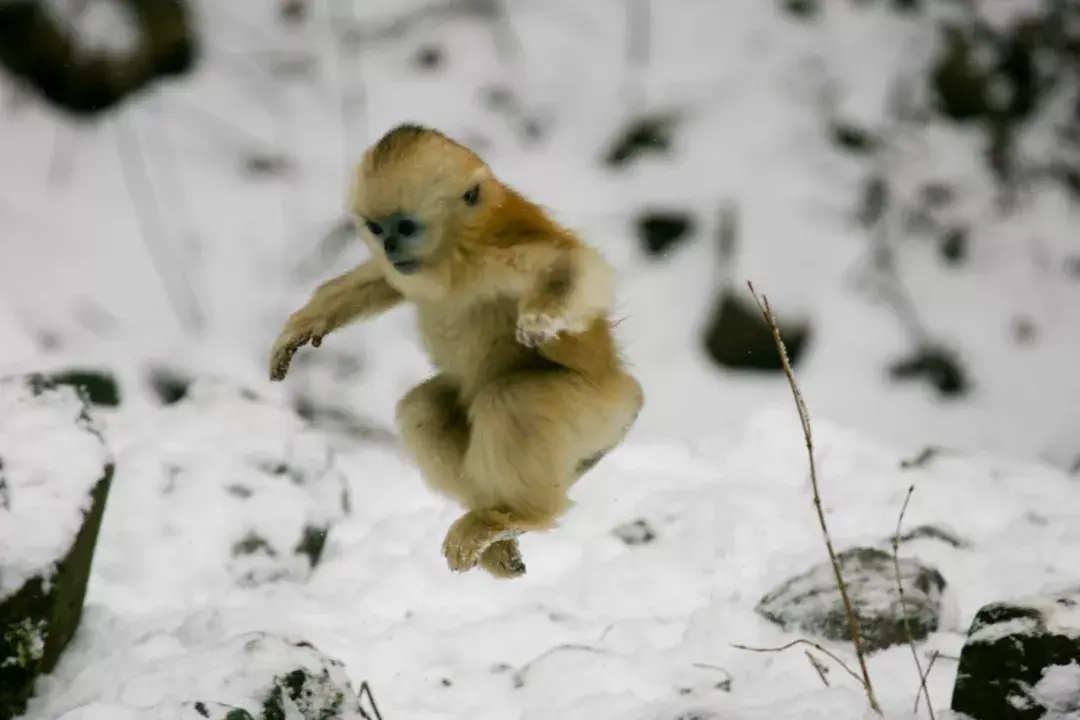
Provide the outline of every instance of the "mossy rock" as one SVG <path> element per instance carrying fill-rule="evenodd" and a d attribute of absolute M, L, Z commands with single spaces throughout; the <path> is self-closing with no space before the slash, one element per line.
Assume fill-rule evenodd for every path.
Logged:
<path fill-rule="evenodd" d="M 899 558 L 905 603 L 901 603 L 892 554 L 876 548 L 857 547 L 838 554 L 838 561 L 858 624 L 863 647 L 869 654 L 909 641 L 904 618 L 905 607 L 912 640 L 921 641 L 937 629 L 941 612 L 941 596 L 947 584 L 939 572 L 912 559 Z M 757 613 L 787 630 L 804 632 L 828 640 L 850 642 L 853 637 L 831 563 L 826 561 L 785 582 L 765 595 L 756 607 Z"/>
<path fill-rule="evenodd" d="M 1037 597 L 987 604 L 979 610 L 970 626 L 967 639 L 961 653 L 950 708 L 975 720 L 1031 720 L 1080 717 L 1080 674 L 1068 669 L 1080 661 L 1080 593 L 1073 592 L 1054 597 Z M 1039 688 L 1039 683 L 1050 674 L 1064 670 L 1072 680 L 1055 697 Z"/>
<path fill-rule="evenodd" d="M 0 720 L 9 720 L 23 713 L 37 677 L 52 672 L 79 625 L 97 540 L 113 474 L 112 461 L 89 415 L 84 394 L 59 385 L 40 375 L 0 378 L 0 456 L 16 456 L 17 463 L 0 463 L 0 483 L 4 488 L 0 522 L 15 527 L 46 523 L 54 524 L 38 542 L 54 560 L 31 549 L 18 550 L 19 537 L 15 537 L 15 557 L 0 557 Z M 64 453 L 80 453 L 88 447 L 102 460 L 97 465 L 93 455 L 82 456 L 87 462 L 75 464 Z M 52 503 L 47 516 L 22 517 L 19 512 L 41 513 L 42 502 Z M 42 497 L 42 483 L 58 485 Z M 71 526 L 72 537 L 51 530 Z"/>

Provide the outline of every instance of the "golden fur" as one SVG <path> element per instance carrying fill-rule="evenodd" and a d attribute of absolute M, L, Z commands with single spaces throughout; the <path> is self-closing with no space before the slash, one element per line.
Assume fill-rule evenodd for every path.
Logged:
<path fill-rule="evenodd" d="M 614 271 L 596 251 L 550 219 L 543 210 L 495 178 L 485 163 L 471 151 L 435 130 L 405 124 L 389 132 L 363 154 L 351 193 L 349 205 L 372 257 L 357 268 L 318 287 L 307 304 L 290 316 L 271 353 L 271 379 L 283 379 L 294 351 L 308 342 L 317 348 L 325 336 L 347 324 L 376 315 L 406 301 L 415 304 L 424 346 L 439 372 L 410 390 L 397 404 L 396 421 L 405 446 L 430 487 L 468 509 L 449 529 L 442 549 L 451 570 L 464 571 L 478 564 L 496 577 L 516 577 L 526 572 L 515 538 L 523 532 L 551 529 L 569 506 L 568 489 L 622 439 L 644 404 L 643 388 L 625 369 L 612 334 L 609 314 L 614 297 Z M 371 219 L 407 216 L 425 229 L 409 247 L 409 271 L 401 273 L 389 257 L 391 250 L 373 234 Z"/>

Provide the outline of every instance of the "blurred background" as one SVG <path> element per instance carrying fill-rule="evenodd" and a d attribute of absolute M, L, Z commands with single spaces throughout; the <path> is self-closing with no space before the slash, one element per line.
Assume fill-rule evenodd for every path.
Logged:
<path fill-rule="evenodd" d="M 401 121 L 432 125 L 478 151 L 500 175 L 600 248 L 621 273 L 618 333 L 649 397 L 635 434 L 722 450 L 757 406 L 791 402 L 775 351 L 746 287 L 767 294 L 778 315 L 812 414 L 865 432 L 912 453 L 939 446 L 1038 459 L 1080 474 L 1080 232 L 1080 2 L 1071 0 L 549 0 L 0 0 L 0 367 L 44 369 L 88 386 L 97 405 L 174 403 L 197 374 L 220 373 L 287 396 L 299 413 L 353 441 L 388 440 L 396 397 L 429 372 L 406 308 L 334 335 L 321 349 L 302 351 L 286 384 L 269 386 L 267 349 L 287 316 L 320 284 L 366 256 L 343 209 L 349 174 L 364 147 Z"/>

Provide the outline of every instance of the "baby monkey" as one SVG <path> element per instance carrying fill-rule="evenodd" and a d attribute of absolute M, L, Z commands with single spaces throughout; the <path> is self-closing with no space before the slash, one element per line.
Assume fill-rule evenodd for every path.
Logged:
<path fill-rule="evenodd" d="M 389 131 L 362 155 L 350 193 L 350 209 L 372 257 L 354 269 L 319 286 L 306 305 L 290 315 L 272 350 L 270 379 L 283 380 L 294 352 L 306 343 L 318 348 L 325 336 L 350 323 L 375 316 L 406 301 L 415 304 L 421 338 L 438 373 L 408 391 L 396 406 L 396 423 L 406 449 L 429 486 L 467 510 L 449 529 L 441 548 L 451 571 L 466 571 L 478 565 L 496 577 L 518 577 L 526 572 L 516 538 L 524 532 L 550 530 L 569 507 L 568 491 L 580 477 L 623 440 L 645 402 L 642 387 L 626 368 L 613 335 L 609 315 L 614 299 L 614 271 L 597 251 L 548 217 L 545 211 L 499 180 L 476 154 L 438 131 L 417 125 L 402 125 Z"/>

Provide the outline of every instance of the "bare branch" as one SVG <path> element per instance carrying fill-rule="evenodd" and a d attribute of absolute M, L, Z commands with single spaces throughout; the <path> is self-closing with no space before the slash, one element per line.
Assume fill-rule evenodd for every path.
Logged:
<path fill-rule="evenodd" d="M 760 299 L 754 289 L 752 282 L 748 282 L 748 287 L 764 318 L 771 330 L 773 339 L 781 359 L 782 365 L 793 395 L 803 432 L 808 455 L 811 482 L 813 493 L 813 500 L 832 567 L 848 621 L 853 643 L 862 674 L 864 687 L 871 708 L 880 716 L 882 712 L 873 689 L 866 661 L 857 619 L 852 606 L 828 529 L 820 495 L 815 463 L 810 418 L 806 406 L 796 382 L 784 342 L 766 295 Z"/>
<path fill-rule="evenodd" d="M 784 645 L 775 647 L 765 648 L 760 648 L 734 644 L 732 646 L 738 649 L 754 652 L 763 653 L 781 652 L 796 646 L 802 645 L 806 645 L 818 651 L 827 656 L 839 665 L 862 687 L 866 688 L 865 680 L 852 670 L 843 660 L 823 646 L 810 640 L 802 639 L 797 639 Z"/>
<path fill-rule="evenodd" d="M 935 720 L 935 715 L 925 682 L 926 676 L 922 667 L 912 633 L 900 568 L 898 553 L 900 538 L 901 525 L 915 487 L 911 485 L 906 494 L 898 518 L 892 542 L 893 560 L 897 587 L 901 603 L 903 621 L 906 639 L 911 651 L 913 659 L 921 680 L 921 690 L 926 699 L 928 710 L 931 720 Z M 917 690 L 915 708 L 917 712 L 919 694 Z"/>

